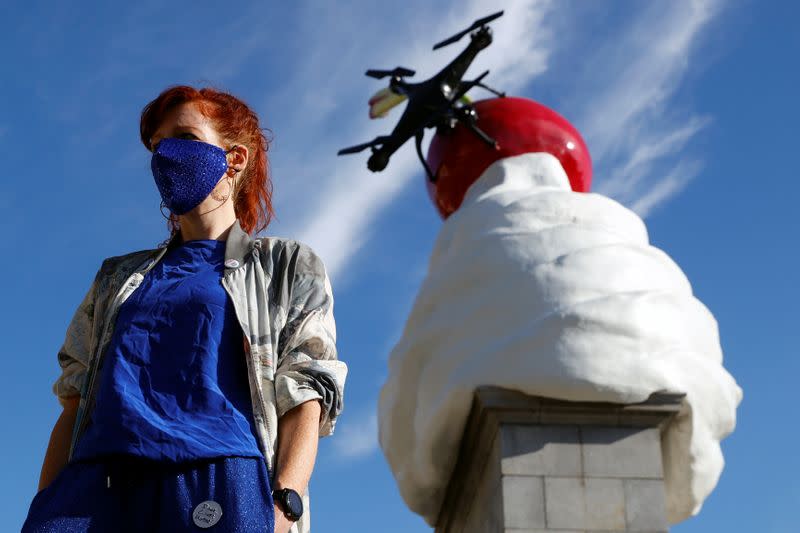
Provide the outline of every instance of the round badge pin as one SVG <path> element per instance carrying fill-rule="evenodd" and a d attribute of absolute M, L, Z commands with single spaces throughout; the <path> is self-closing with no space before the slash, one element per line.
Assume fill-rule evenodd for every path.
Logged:
<path fill-rule="evenodd" d="M 227 259 L 224 263 L 226 267 L 231 268 L 237 268 L 239 265 L 239 261 L 235 259 Z"/>
<path fill-rule="evenodd" d="M 212 500 L 207 500 L 197 505 L 194 510 L 192 516 L 194 524 L 201 528 L 209 528 L 218 523 L 222 515 L 222 510 L 220 504 Z"/>

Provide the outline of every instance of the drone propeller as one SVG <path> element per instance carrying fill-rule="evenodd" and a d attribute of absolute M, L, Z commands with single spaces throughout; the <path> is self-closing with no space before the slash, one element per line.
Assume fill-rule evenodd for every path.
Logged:
<path fill-rule="evenodd" d="M 433 50 L 443 47 L 458 41 L 465 35 L 475 29 L 477 29 L 483 26 L 489 22 L 499 17 L 503 14 L 503 10 L 475 21 L 470 27 L 435 45 L 434 44 Z"/>
<path fill-rule="evenodd" d="M 392 136 L 379 136 L 371 141 L 345 148 L 338 151 L 336 155 L 340 155 L 356 153 L 362 151 L 367 148 L 372 147 L 374 152 L 374 147 L 378 144 L 383 144 L 389 141 Z"/>
<path fill-rule="evenodd" d="M 338 155 L 350 154 L 359 152 L 369 147 L 374 143 L 371 142 L 365 143 L 342 149 L 337 152 L 337 156 Z"/>
<path fill-rule="evenodd" d="M 366 71 L 366 75 L 374 78 L 379 79 L 383 78 L 387 76 L 415 76 L 415 71 L 399 66 L 392 70 L 383 70 L 371 69 Z"/>

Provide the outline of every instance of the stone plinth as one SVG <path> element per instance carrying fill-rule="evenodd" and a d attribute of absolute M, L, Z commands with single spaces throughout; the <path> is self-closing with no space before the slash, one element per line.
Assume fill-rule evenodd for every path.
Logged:
<path fill-rule="evenodd" d="M 667 532 L 660 432 L 683 405 L 684 393 L 656 393 L 645 402 L 634 404 L 564 401 L 526 395 L 518 392 L 492 387 L 482 387 L 477 390 L 464 434 L 458 460 L 438 521 L 436 533 L 487 532 L 500 533 Z"/>

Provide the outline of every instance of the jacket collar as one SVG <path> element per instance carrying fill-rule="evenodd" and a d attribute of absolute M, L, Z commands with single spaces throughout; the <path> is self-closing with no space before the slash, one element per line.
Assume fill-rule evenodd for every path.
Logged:
<path fill-rule="evenodd" d="M 254 241 L 249 234 L 242 229 L 239 221 L 237 217 L 232 225 L 228 234 L 225 249 L 225 273 L 235 270 L 243 265 L 246 257 L 254 245 Z M 157 256 L 156 260 L 159 260 L 165 253 L 181 243 L 182 238 L 179 230 L 169 240 L 166 247 Z"/>

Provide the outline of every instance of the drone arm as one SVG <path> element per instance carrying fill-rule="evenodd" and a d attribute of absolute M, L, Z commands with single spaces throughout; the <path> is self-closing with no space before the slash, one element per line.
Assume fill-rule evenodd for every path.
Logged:
<path fill-rule="evenodd" d="M 452 98 L 452 101 L 456 101 L 472 88 L 477 85 L 480 85 L 480 81 L 489 73 L 489 70 L 486 70 L 479 76 L 475 80 L 463 82 L 460 85 L 459 89 Z"/>
<path fill-rule="evenodd" d="M 498 91 L 482 83 L 478 82 L 474 84 L 487 90 L 500 97 L 505 97 L 507 93 Z"/>

